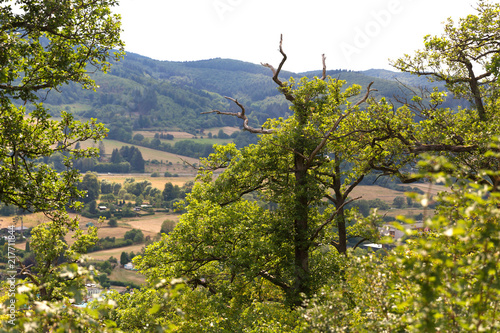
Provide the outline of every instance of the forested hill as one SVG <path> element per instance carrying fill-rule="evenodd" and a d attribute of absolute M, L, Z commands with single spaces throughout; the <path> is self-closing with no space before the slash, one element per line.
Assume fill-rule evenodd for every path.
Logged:
<path fill-rule="evenodd" d="M 197 129 L 221 126 L 239 126 L 238 119 L 211 114 L 202 116 L 202 112 L 214 109 L 240 111 L 225 100 L 223 96 L 236 98 L 245 105 L 252 122 L 262 123 L 269 117 L 287 116 L 288 104 L 279 93 L 271 77 L 271 71 L 263 66 L 230 59 L 216 59 L 187 62 L 158 61 L 129 52 L 123 60 L 113 65 L 109 73 L 105 74 L 96 73 L 92 75 L 100 87 L 96 92 L 82 90 L 78 85 L 63 86 L 60 93 L 53 91 L 43 96 L 44 104 L 49 105 L 55 114 L 62 110 L 66 110 L 84 118 L 95 118 L 111 127 L 110 136 L 117 139 L 134 129 L 180 129 L 191 132 Z M 394 94 L 402 94 L 394 77 L 409 79 L 407 75 L 383 70 L 371 70 L 363 72 L 357 72 L 345 70 L 332 70 L 327 73 L 333 77 L 345 80 L 350 84 L 359 84 L 366 87 L 370 81 L 375 81 L 374 86 L 378 91 L 374 96 L 392 98 Z M 321 72 L 295 73 L 283 71 L 282 78 L 320 75 Z M 427 84 L 426 78 L 412 78 L 408 83 L 415 85 Z"/>

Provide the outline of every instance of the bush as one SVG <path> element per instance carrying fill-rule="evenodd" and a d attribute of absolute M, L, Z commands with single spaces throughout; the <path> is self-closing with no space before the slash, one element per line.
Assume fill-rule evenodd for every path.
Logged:
<path fill-rule="evenodd" d="M 178 177 L 178 174 L 173 174 L 169 172 L 165 172 L 164 176 L 167 177 Z M 170 161 L 170 165 L 172 165 L 171 163 Z"/>
<path fill-rule="evenodd" d="M 131 230 L 126 232 L 124 236 L 124 239 L 127 240 L 133 240 L 134 243 L 140 243 L 144 241 L 144 235 L 141 230 L 137 229 L 133 229 Z"/>
<path fill-rule="evenodd" d="M 406 202 L 406 201 L 404 197 L 395 197 L 393 202 L 393 206 L 396 208 L 403 208 Z"/>
<path fill-rule="evenodd" d="M 164 220 L 161 226 L 160 234 L 163 233 L 167 234 L 173 230 L 176 224 L 176 222 L 172 220 L 167 220 L 169 219 L 165 220 Z"/>
<path fill-rule="evenodd" d="M 136 141 L 141 142 L 144 138 L 144 136 L 142 134 L 138 133 L 134 135 L 133 140 Z"/>
<path fill-rule="evenodd" d="M 108 222 L 108 225 L 113 228 L 116 227 L 117 227 L 118 223 L 117 224 L 117 219 L 116 217 L 112 217 Z"/>

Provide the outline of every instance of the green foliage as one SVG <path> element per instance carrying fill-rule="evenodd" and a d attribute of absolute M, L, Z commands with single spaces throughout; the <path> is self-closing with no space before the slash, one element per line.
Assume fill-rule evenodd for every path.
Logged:
<path fill-rule="evenodd" d="M 80 190 L 85 191 L 82 200 L 85 203 L 89 203 L 95 201 L 99 198 L 100 189 L 100 185 L 96 174 L 88 172 L 84 176 L 82 180 L 78 185 Z M 94 209 L 91 213 L 95 213 L 95 206 Z"/>
<path fill-rule="evenodd" d="M 108 222 L 108 225 L 113 228 L 118 226 L 117 218 L 113 217 L 114 218 L 110 218 Z"/>
<path fill-rule="evenodd" d="M 406 201 L 407 200 L 403 197 L 397 196 L 399 197 L 395 197 L 393 201 L 393 206 L 396 208 L 403 208 L 405 205 Z"/>
<path fill-rule="evenodd" d="M 2 119 L 0 133 L 0 202 L 30 211 L 43 212 L 51 221 L 39 225 L 31 230 L 30 247 L 34 255 L 33 266 L 25 266 L 18 262 L 19 275 L 26 279 L 13 281 L 19 284 L 19 289 L 14 286 L 16 307 L 16 318 L 10 323 L 2 322 L 2 330 L 17 331 L 80 331 L 82 326 L 99 332 L 107 323 L 98 323 L 98 315 L 87 310 L 79 310 L 70 305 L 70 300 L 81 302 L 84 295 L 84 282 L 93 277 L 90 272 L 77 265 L 82 256 L 97 240 L 97 230 L 91 226 L 85 234 L 79 227 L 78 218 L 70 218 L 66 212 L 67 207 L 78 209 L 82 206 L 77 200 L 86 193 L 74 186 L 80 181 L 80 173 L 73 167 L 78 159 L 98 157 L 98 150 L 94 148 L 82 149 L 76 143 L 89 140 L 98 141 L 105 137 L 107 130 L 94 119 L 84 123 L 74 119 L 73 115 L 65 111 L 61 112 L 57 120 L 52 119 L 46 104 L 41 103 L 39 97 L 51 95 L 50 90 L 56 90 L 70 82 L 93 91 L 97 86 L 86 71 L 108 71 L 112 59 L 119 60 L 123 46 L 119 36 L 120 28 L 118 16 L 112 13 L 110 8 L 118 3 L 114 0 L 92 1 L 3 1 L 0 10 L 0 104 Z M 71 245 L 66 244 L 64 238 L 71 230 L 73 241 Z M 99 192 L 88 186 L 91 196 Z"/>
<path fill-rule="evenodd" d="M 144 141 L 144 136 L 142 134 L 138 133 L 135 136 L 134 134 L 133 140 L 135 141 L 139 141 L 140 143 L 143 139 Z"/>
<path fill-rule="evenodd" d="M 168 219 L 164 221 L 163 220 L 161 227 L 160 234 L 165 233 L 163 234 L 167 234 L 171 232 L 174 228 L 176 224 L 176 222 L 172 220 L 168 220 Z"/>
<path fill-rule="evenodd" d="M 170 182 L 166 182 L 162 194 L 165 201 L 170 201 L 176 199 L 180 197 L 181 191 L 180 187 L 178 185 L 174 185 Z"/>
<path fill-rule="evenodd" d="M 130 263 L 130 260 L 127 252 L 122 252 L 120 258 L 120 263 L 122 266 L 128 263 L 129 261 Z"/>
<path fill-rule="evenodd" d="M 435 171 L 425 175 L 454 188 L 450 191 L 442 193 L 440 197 L 441 204 L 435 216 L 424 221 L 429 232 L 418 235 L 410 229 L 401 228 L 410 239 L 384 256 L 371 255 L 353 258 L 347 267 L 346 278 L 347 283 L 325 287 L 304 312 L 313 332 L 322 332 L 328 330 L 335 332 L 350 330 L 362 332 L 384 331 L 425 332 L 456 332 L 477 331 L 496 332 L 499 328 L 498 317 L 500 281 L 497 273 L 500 266 L 500 254 L 497 248 L 500 242 L 500 213 L 498 209 L 500 198 L 497 188 L 469 182 L 455 182 L 456 177 L 460 172 L 459 168 L 450 173 L 451 163 L 444 158 L 427 156 L 421 163 L 422 167 L 432 166 Z M 500 176 L 499 171 L 485 170 L 482 177 Z M 413 195 L 414 199 L 421 201 L 425 207 L 428 198 L 424 195 Z M 500 157 L 500 151 L 495 144 L 494 150 L 486 155 Z"/>
<path fill-rule="evenodd" d="M 182 276 L 195 285 L 203 277 L 205 287 L 212 292 L 234 297 L 233 290 L 247 285 L 257 289 L 268 283 L 277 288 L 271 292 L 290 306 L 300 305 L 304 296 L 312 295 L 331 275 L 340 278 L 343 259 L 338 254 L 345 252 L 347 236 L 363 236 L 376 238 L 371 225 L 353 220 L 350 227 L 345 226 L 354 217 L 343 210 L 350 186 L 355 187 L 361 174 L 350 173 L 344 183 L 335 180 L 346 176 L 339 173 L 339 159 L 353 157 L 357 149 L 353 145 L 345 144 L 347 140 L 329 140 L 333 134 L 343 137 L 349 131 L 349 114 L 353 117 L 359 107 L 351 105 L 348 99 L 359 94 L 360 87 L 343 88 L 345 82 L 329 78 L 325 80 L 314 79 L 291 80 L 283 85 L 284 95 L 293 96 L 293 115 L 287 119 L 271 119 L 263 127 L 273 133 L 262 136 L 257 145 L 251 145 L 239 150 L 232 144 L 215 147 L 215 153 L 202 161 L 202 167 L 192 192 L 187 198 L 184 208 L 186 212 L 172 232 L 147 248 L 143 260 L 136 261 L 149 280 Z M 212 170 L 226 168 L 215 180 Z M 170 193 L 174 187 L 167 182 L 164 195 Z M 330 205 L 322 199 L 331 198 L 335 203 Z M 258 202 L 248 197 L 251 192 Z M 330 195 L 331 188 L 335 188 L 335 195 Z M 346 146 L 352 146 L 352 151 L 346 151 Z M 331 152 L 336 158 L 327 158 Z M 266 203 L 269 208 L 265 208 L 260 202 Z"/>
<path fill-rule="evenodd" d="M 126 240 L 130 239 L 131 240 L 135 243 L 140 243 L 144 242 L 144 236 L 141 230 L 139 229 L 133 229 L 128 231 L 127 231 L 124 236 L 125 241 Z"/>
<path fill-rule="evenodd" d="M 423 97 L 415 97 L 412 102 L 396 110 L 387 100 L 372 101 L 364 111 L 351 101 L 361 90 L 357 85 L 345 89 L 344 82 L 327 77 L 280 82 L 277 74 L 274 79 L 284 97 L 291 102 L 291 117 L 267 120 L 260 130 L 246 126 L 251 131 L 264 134 L 257 143 L 238 150 L 235 145 L 216 146 L 213 154 L 203 161 L 196 183 L 179 208 L 186 212 L 174 230 L 146 248 L 144 255 L 132 260 L 146 274 L 149 284 L 141 290 L 120 295 L 114 291 L 84 310 L 72 306 L 70 300 L 81 301 L 84 295 L 83 284 L 96 274 L 77 264 L 81 257 L 97 240 L 97 228 L 90 227 L 86 235 L 79 227 L 78 220 L 69 218 L 63 207 L 82 193 L 73 189 L 39 206 L 52 221 L 32 229 L 30 245 L 35 257 L 33 269 L 21 265 L 23 280 L 15 298 L 19 316 L 10 331 L 61 331 L 296 332 L 499 332 L 500 210 L 500 143 L 498 127 L 498 34 L 500 5 L 480 0 L 478 14 L 469 16 L 454 27 L 449 21 L 443 37 L 426 39 L 426 50 L 397 62 L 403 70 L 418 72 L 431 67 L 434 76 L 444 81 L 455 95 L 470 98 L 476 107 L 454 111 L 440 107 L 445 94 L 436 90 L 431 93 L 429 107 L 423 107 Z M 345 248 L 348 236 L 377 240 L 379 217 L 373 214 L 364 219 L 353 210 L 344 210 L 350 193 L 372 169 L 408 182 L 423 178 L 446 185 L 449 191 L 441 194 L 435 216 L 425 218 L 425 232 L 404 229 L 412 220 L 402 217 L 400 228 L 405 234 L 405 242 L 395 243 L 381 239 L 395 249 L 374 254 Z M 40 185 L 44 196 L 64 187 L 54 179 L 49 187 L 46 172 L 37 178 L 13 178 L 1 188 L 23 189 L 4 193 L 7 203 L 26 209 L 41 198 L 24 199 Z M 133 89 L 133 110 L 141 115 L 132 124 L 138 128 L 150 124 L 144 113 L 161 105 L 163 97 L 152 89 Z M 140 200 L 153 192 L 150 186 L 127 179 L 124 188 Z M 57 3 L 35 1 L 23 5 L 38 15 Z M 19 78 L 21 88 L 8 91 L 16 97 L 30 97 L 29 82 Z M 413 193 L 409 198 L 427 208 L 430 200 L 425 193 Z M 2 145 L 14 170 L 16 145 Z M 470 71 L 470 58 L 488 71 L 478 76 Z M 185 64 L 194 68 L 222 65 L 222 60 Z M 133 229 L 124 236 L 130 242 L 144 238 L 141 231 Z M 8 297 L 2 293 L 1 320 L 6 319 Z M 154 192 L 155 198 L 181 191 L 170 184 L 164 193 Z M 62 239 L 71 229 L 76 240 L 70 246 Z M 105 2 L 101 11 L 86 11 L 86 17 L 109 12 Z M 104 286 L 112 283 L 104 272 L 97 277 Z M 134 157 L 134 148 L 120 152 L 125 159 Z M 123 265 L 135 255 L 123 252 L 120 260 Z M 4 19 L 12 19 L 9 6 L 0 12 Z M 96 187 L 89 174 L 87 191 Z M 51 159 L 54 166 L 61 161 L 62 154 Z M 35 47 L 35 57 L 46 51 Z M 214 178 L 214 171 L 221 168 L 225 171 Z M 414 167 L 418 174 L 410 174 L 408 166 Z M 70 169 L 69 157 L 61 162 Z M 39 72 L 48 81 L 46 68 Z M 415 112 L 424 119 L 415 123 Z M 72 45 L 75 53 L 83 45 Z M 65 72 L 56 72 L 55 81 Z M 50 150 L 60 141 L 51 141 Z M 381 204 L 362 202 L 368 206 Z M 182 275 L 183 281 L 173 279 Z"/>

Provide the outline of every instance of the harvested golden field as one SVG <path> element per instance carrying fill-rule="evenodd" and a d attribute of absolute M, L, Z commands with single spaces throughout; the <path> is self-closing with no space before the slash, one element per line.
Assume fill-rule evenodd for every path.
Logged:
<path fill-rule="evenodd" d="M 432 195 L 432 196 L 436 195 L 440 192 L 446 191 L 449 189 L 445 186 L 441 185 L 429 184 L 417 183 L 413 184 L 406 185 L 411 188 L 417 187 L 425 193 L 428 193 Z"/>
<path fill-rule="evenodd" d="M 400 197 L 405 197 L 405 192 L 397 191 L 383 187 L 374 185 L 375 186 L 360 185 L 353 190 L 350 195 L 351 198 L 362 196 L 361 199 L 368 200 L 380 199 L 390 204 L 392 204 L 395 197 L 402 196 Z M 424 193 L 428 193 L 434 196 L 439 192 L 444 191 L 448 188 L 441 185 L 425 184 L 418 183 L 414 184 L 405 185 L 410 193 L 414 187 L 421 189 Z"/>
<path fill-rule="evenodd" d="M 153 233 L 155 235 L 160 232 L 162 223 L 166 220 L 172 220 L 178 222 L 181 215 L 169 214 L 158 214 L 139 219 L 130 219 L 125 222 L 133 228 L 143 230 L 144 234 L 147 232 Z"/>
<path fill-rule="evenodd" d="M 23 215 L 18 217 L 22 219 L 23 223 L 23 227 L 27 227 L 28 228 L 33 227 L 45 222 L 47 222 L 50 220 L 42 213 L 36 213 L 34 214 Z M 0 228 L 4 228 L 14 224 L 17 227 L 21 227 L 21 220 L 19 219 L 16 224 L 14 220 L 15 216 L 0 216 Z"/>
<path fill-rule="evenodd" d="M 144 249 L 145 245 L 146 244 L 139 244 L 137 245 L 133 245 L 125 247 L 118 248 L 105 250 L 96 252 L 94 252 L 87 254 L 88 257 L 92 259 L 99 260 L 108 260 L 111 256 L 119 260 L 122 252 L 128 252 L 140 253 L 143 247 Z"/>
<path fill-rule="evenodd" d="M 371 186 L 359 185 L 351 192 L 350 197 L 353 198 L 361 196 L 361 199 L 366 200 L 370 200 L 379 199 L 391 204 L 396 196 L 404 196 L 404 192 L 397 191 L 386 188 L 379 186 Z"/>
<path fill-rule="evenodd" d="M 174 164 L 182 164 L 184 160 L 191 164 L 198 163 L 198 159 L 183 156 L 162 151 L 144 147 L 140 146 L 134 145 L 136 147 L 140 150 L 144 160 L 153 160 L 153 159 L 171 162 Z M 132 144 L 122 142 L 114 140 L 105 139 L 103 141 L 105 149 L 105 156 L 111 156 L 113 149 L 119 149 L 124 146 L 131 146 Z M 93 147 L 97 147 L 100 145 L 92 141 L 81 142 L 81 148 Z"/>
<path fill-rule="evenodd" d="M 98 237 L 101 239 L 108 237 L 123 238 L 126 232 L 131 230 L 133 227 L 118 227 L 112 228 L 106 225 L 98 228 Z M 73 244 L 75 240 L 71 237 L 75 234 L 71 232 L 66 235 L 65 239 L 68 244 Z M 155 235 L 154 232 L 150 232 L 143 230 L 144 237 L 150 236 L 152 237 Z M 86 233 L 88 228 L 84 225 L 82 225 L 81 228 Z"/>
<path fill-rule="evenodd" d="M 381 215 L 386 215 L 395 218 L 399 216 L 403 216 L 407 217 L 412 216 L 416 216 L 422 213 L 424 217 L 430 217 L 434 216 L 434 209 L 426 208 L 403 208 L 401 209 L 391 209 L 387 211 L 381 212 L 378 213 Z"/>
<path fill-rule="evenodd" d="M 205 136 L 209 133 L 212 133 L 212 135 L 217 135 L 220 130 L 222 129 L 225 134 L 230 135 L 234 133 L 235 132 L 242 131 L 237 127 L 232 127 L 227 126 L 223 127 L 211 128 L 204 131 L 203 135 Z"/>
<path fill-rule="evenodd" d="M 166 183 L 170 182 L 174 185 L 181 187 L 187 182 L 193 180 L 194 178 L 193 176 L 175 177 L 152 177 L 147 174 L 99 174 L 97 178 L 101 181 L 105 180 L 112 183 L 118 183 L 123 184 L 127 178 L 134 178 L 136 182 L 141 182 L 145 180 L 150 182 L 153 187 L 162 190 L 164 189 Z"/>
<path fill-rule="evenodd" d="M 51 220 L 43 213 L 39 212 L 25 215 L 18 216 L 17 224 L 15 221 L 16 216 L 0 216 L 0 228 L 6 227 L 10 225 L 15 225 L 20 228 L 21 224 L 21 218 L 23 226 L 27 228 L 34 227 L 42 223 L 48 222 Z M 80 225 L 83 225 L 88 222 L 93 220 L 80 216 L 79 215 Z M 69 217 L 73 218 L 77 216 L 77 214 L 69 213 Z"/>

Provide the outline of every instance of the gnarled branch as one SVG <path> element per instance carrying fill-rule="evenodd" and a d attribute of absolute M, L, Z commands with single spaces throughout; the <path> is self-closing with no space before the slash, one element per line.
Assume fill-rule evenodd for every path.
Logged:
<path fill-rule="evenodd" d="M 278 69 L 276 69 L 271 65 L 268 63 L 261 63 L 263 66 L 269 68 L 273 73 L 273 80 L 280 88 L 284 88 L 280 91 L 284 94 L 285 98 L 291 102 L 292 102 L 296 99 L 293 95 L 286 91 L 286 85 L 279 79 L 279 75 L 281 71 L 283 66 L 287 59 L 287 57 L 282 47 L 283 35 L 280 35 L 279 51 L 282 55 L 283 57 L 278 67 Z"/>
<path fill-rule="evenodd" d="M 230 97 L 224 97 L 227 99 L 235 103 L 241 110 L 241 112 L 230 112 L 215 110 L 210 111 L 206 112 L 202 112 L 201 114 L 205 114 L 214 113 L 218 114 L 234 116 L 239 118 L 243 120 L 243 125 L 244 129 L 252 133 L 259 134 L 269 134 L 273 133 L 273 129 L 262 129 L 264 128 L 258 129 L 254 128 L 248 125 L 249 120 L 247 116 L 246 115 L 246 111 L 243 105 L 235 99 Z"/>
<path fill-rule="evenodd" d="M 359 245 L 365 241 L 370 240 L 367 238 L 362 238 L 353 248 L 354 251 Z"/>
<path fill-rule="evenodd" d="M 322 71 L 322 75 L 321 80 L 325 80 L 326 78 L 326 59 L 325 54 L 322 54 L 322 66 L 323 64 Z"/>
<path fill-rule="evenodd" d="M 368 98 L 371 92 L 376 91 L 378 90 L 374 89 L 371 89 L 371 85 L 372 86 L 374 82 L 372 82 L 374 81 L 370 82 L 367 88 L 367 90 L 363 98 L 355 104 L 354 105 L 355 107 L 360 105 L 365 102 Z"/>

